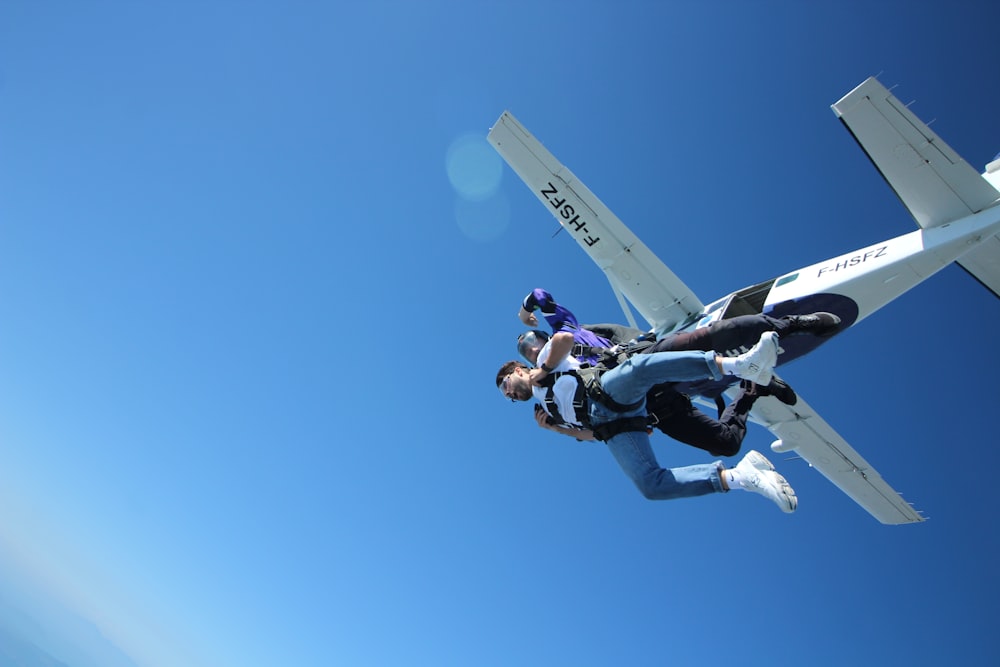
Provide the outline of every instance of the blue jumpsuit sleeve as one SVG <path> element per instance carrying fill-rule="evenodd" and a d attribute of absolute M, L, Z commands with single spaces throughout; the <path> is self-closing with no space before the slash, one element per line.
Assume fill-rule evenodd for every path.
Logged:
<path fill-rule="evenodd" d="M 551 294 L 540 288 L 536 288 L 526 296 L 522 304 L 523 308 L 529 312 L 539 309 L 551 328 L 553 332 L 566 331 L 575 331 L 579 326 L 577 319 L 572 312 L 555 302 Z"/>
<path fill-rule="evenodd" d="M 554 333 L 563 332 L 568 332 L 572 334 L 576 343 L 589 347 L 610 348 L 613 344 L 608 340 L 586 329 L 581 328 L 574 314 L 566 308 L 556 303 L 550 293 L 540 288 L 536 288 L 525 298 L 522 304 L 525 310 L 532 312 L 538 307 Z M 596 363 L 599 358 L 595 355 L 576 355 L 578 360 L 585 363 Z"/>
<path fill-rule="evenodd" d="M 551 309 L 550 305 L 555 303 L 550 293 L 540 288 L 536 288 L 529 293 L 524 299 L 522 303 L 523 308 L 529 312 L 534 312 L 535 309 L 540 309 L 544 312 Z"/>

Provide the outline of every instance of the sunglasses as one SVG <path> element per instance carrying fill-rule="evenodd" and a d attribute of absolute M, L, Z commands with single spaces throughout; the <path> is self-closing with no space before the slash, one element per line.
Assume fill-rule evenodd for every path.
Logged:
<path fill-rule="evenodd" d="M 509 395 L 508 390 L 510 386 L 513 373 L 506 375 L 499 386 L 501 393 L 512 402 L 517 402 L 516 398 Z"/>

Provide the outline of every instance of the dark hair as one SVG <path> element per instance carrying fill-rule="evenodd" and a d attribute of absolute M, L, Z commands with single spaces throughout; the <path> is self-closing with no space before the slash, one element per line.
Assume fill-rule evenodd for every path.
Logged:
<path fill-rule="evenodd" d="M 523 363 L 516 360 L 512 360 L 503 364 L 497 374 L 496 379 L 496 386 L 499 387 L 505 377 L 514 371 L 514 369 L 519 367 L 524 368 L 529 368 Z"/>

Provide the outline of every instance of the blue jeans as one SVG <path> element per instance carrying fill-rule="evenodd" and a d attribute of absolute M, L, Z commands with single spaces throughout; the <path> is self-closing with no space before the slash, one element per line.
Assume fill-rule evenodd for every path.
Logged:
<path fill-rule="evenodd" d="M 715 362 L 715 352 L 693 352 L 667 352 L 637 355 L 603 375 L 601 382 L 604 389 L 613 400 L 621 404 L 642 403 L 634 409 L 626 412 L 617 412 L 593 400 L 589 402 L 589 415 L 593 426 L 624 418 L 645 415 L 646 409 L 644 398 L 649 389 L 664 382 L 709 379 L 722 379 Z M 605 443 L 622 469 L 647 499 L 670 499 L 697 496 L 724 491 L 720 478 L 721 461 L 705 464 L 669 469 L 662 468 L 658 463 L 650 445 L 649 437 L 646 431 L 628 431 L 612 436 Z"/>

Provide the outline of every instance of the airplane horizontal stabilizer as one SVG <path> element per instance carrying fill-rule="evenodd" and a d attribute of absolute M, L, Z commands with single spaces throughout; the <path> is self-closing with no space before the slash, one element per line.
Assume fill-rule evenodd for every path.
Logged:
<path fill-rule="evenodd" d="M 1000 201 L 1000 193 L 974 169 L 912 113 L 875 78 L 869 78 L 831 107 L 843 122 L 912 215 L 921 228 L 936 227 L 986 209 Z"/>
<path fill-rule="evenodd" d="M 1000 297 L 1000 236 L 995 235 L 991 238 L 982 242 L 980 246 L 962 256 L 957 263 L 997 296 Z"/>
<path fill-rule="evenodd" d="M 793 451 L 806 461 L 883 524 L 902 524 L 920 522 L 926 519 L 885 482 L 881 475 L 799 396 L 795 405 L 789 407 L 770 397 L 757 399 L 751 412 L 752 419 L 768 428 L 784 445 L 778 452 Z"/>
<path fill-rule="evenodd" d="M 489 132 L 488 139 L 498 152 L 562 226 L 578 243 L 607 276 L 613 287 L 625 297 L 657 332 L 667 331 L 701 313 L 704 306 L 694 293 L 655 255 L 581 182 L 508 112 L 504 112 Z"/>

